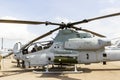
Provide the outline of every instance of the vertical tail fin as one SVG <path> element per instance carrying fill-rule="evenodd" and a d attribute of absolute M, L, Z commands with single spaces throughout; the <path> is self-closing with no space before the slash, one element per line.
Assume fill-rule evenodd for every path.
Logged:
<path fill-rule="evenodd" d="M 21 48 L 22 45 L 21 42 L 19 42 L 15 44 L 13 50 L 14 55 L 15 54 L 19 52 Z"/>

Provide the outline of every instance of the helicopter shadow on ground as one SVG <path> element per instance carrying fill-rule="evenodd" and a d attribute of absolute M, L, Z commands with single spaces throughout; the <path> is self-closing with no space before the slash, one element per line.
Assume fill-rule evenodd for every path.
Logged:
<path fill-rule="evenodd" d="M 4 70 L 0 72 L 4 75 L 0 75 L 0 77 L 5 77 L 10 76 L 17 75 L 25 73 L 31 72 L 36 69 L 26 69 L 19 67 L 18 67 L 15 65 L 14 65 L 9 68 L 16 68 L 16 71 L 15 69 L 13 70 Z M 20 69 L 17 69 L 18 68 Z"/>
<path fill-rule="evenodd" d="M 42 74 L 41 76 L 37 76 L 37 78 L 54 78 L 62 80 L 82 80 L 80 79 L 72 78 L 64 74 L 61 73 L 57 74 L 59 73 L 55 74 L 52 73 L 52 74 L 47 73 L 49 74 L 44 73 L 46 74 Z"/>
<path fill-rule="evenodd" d="M 62 80 L 80 80 L 82 79 L 74 78 L 70 77 L 66 75 L 66 73 L 64 74 L 63 72 L 62 74 L 62 70 L 61 73 L 55 73 L 57 74 L 53 73 L 52 74 L 48 73 L 45 73 L 40 76 L 37 76 L 37 78 L 43 78 L 41 79 L 46 78 L 44 79 L 49 78 L 54 78 Z M 96 69 L 84 68 L 80 68 L 79 66 L 78 71 L 84 71 L 80 73 L 67 73 L 68 74 L 81 74 L 90 73 L 96 71 L 102 72 L 101 71 L 103 72 L 106 71 L 120 71 L 120 69 L 119 68 L 111 69 L 113 68 L 106 69 L 108 68 L 102 69 Z M 64 70 L 64 68 L 61 69 Z M 73 72 L 73 67 L 72 70 Z M 61 70 L 60 68 L 59 71 Z M 55 68 L 55 70 L 56 70 L 56 69 Z"/>
<path fill-rule="evenodd" d="M 79 78 L 80 79 L 76 78 L 73 78 L 66 75 L 69 74 L 82 74 L 80 73 L 76 73 L 74 72 L 74 68 L 71 68 L 67 69 L 64 67 L 58 67 L 54 68 L 50 68 L 49 71 L 54 73 L 42 73 L 42 75 L 41 76 L 37 76 L 37 78 L 43 78 L 41 79 L 46 78 L 54 78 L 62 80 L 82 80 Z M 66 71 L 71 71 L 67 73 L 65 73 L 63 72 Z M 58 73 L 56 73 L 57 71 Z M 38 69 L 38 71 L 39 71 L 39 70 Z M 61 73 L 59 73 L 59 72 L 60 72 Z M 40 72 L 40 74 L 41 74 L 41 73 Z"/>
<path fill-rule="evenodd" d="M 42 73 L 42 75 L 41 76 L 36 76 L 37 78 L 42 78 L 42 79 L 45 78 L 45 79 L 47 78 L 50 79 L 50 78 L 56 78 L 56 79 L 60 79 L 60 80 L 81 80 L 81 79 L 73 78 L 66 75 L 66 73 L 65 74 L 64 73 L 62 73 L 64 69 L 64 68 L 59 68 L 59 70 L 58 69 L 50 69 L 50 71 L 52 71 L 53 72 L 55 70 L 55 72 L 57 72 L 58 71 L 59 72 L 60 71 L 60 73 Z M 57 70 L 57 71 L 56 70 Z"/>
<path fill-rule="evenodd" d="M 14 70 L 2 71 L 0 72 L 4 75 L 0 75 L 0 77 L 5 77 L 9 76 L 18 75 L 23 73 L 32 72 L 34 70 L 32 69 L 25 69 L 21 70 Z"/>

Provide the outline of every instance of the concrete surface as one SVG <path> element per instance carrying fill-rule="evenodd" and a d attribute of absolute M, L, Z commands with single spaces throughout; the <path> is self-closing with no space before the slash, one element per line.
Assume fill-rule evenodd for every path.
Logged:
<path fill-rule="evenodd" d="M 33 72 L 34 69 L 32 68 L 28 69 L 24 69 L 16 67 L 16 64 L 14 63 L 10 63 L 14 60 L 12 59 L 8 58 L 10 59 L 6 59 L 2 60 L 2 70 L 0 72 L 0 80 L 120 80 L 120 61 L 114 62 L 108 62 L 107 65 L 102 65 L 102 63 L 97 63 L 89 65 L 85 65 L 81 64 L 82 65 L 76 65 L 84 72 L 75 74 L 73 73 L 64 74 L 62 73 L 46 74 L 37 74 Z"/>

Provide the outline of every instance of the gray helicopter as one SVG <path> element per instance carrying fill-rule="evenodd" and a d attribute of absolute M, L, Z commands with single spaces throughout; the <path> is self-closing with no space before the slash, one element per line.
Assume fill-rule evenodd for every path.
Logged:
<path fill-rule="evenodd" d="M 103 62 L 103 64 L 106 64 L 107 61 L 119 61 L 120 59 L 120 50 L 117 50 L 105 49 L 106 46 L 110 46 L 111 45 L 111 41 L 107 40 L 105 37 L 105 36 L 95 32 L 89 30 L 76 27 L 74 26 L 76 25 L 84 23 L 88 23 L 88 22 L 105 18 L 110 17 L 116 16 L 120 15 L 120 13 L 113 13 L 115 14 L 111 14 L 103 16 L 93 18 L 89 19 L 85 19 L 81 21 L 70 23 L 64 24 L 66 23 L 55 23 L 46 21 L 46 22 L 33 21 L 17 20 L 10 20 L 0 19 L 0 23 L 10 23 L 25 24 L 40 25 L 38 24 L 53 25 L 59 26 L 59 27 L 48 32 L 34 39 L 27 43 L 28 44 L 23 45 L 19 42 L 14 45 L 13 54 L 14 52 L 14 57 L 17 61 L 18 62 L 17 65 L 20 66 L 20 64 L 19 60 L 23 61 L 22 62 L 22 67 L 42 66 L 55 65 L 62 65 L 81 64 L 85 64 L 98 63 Z M 59 31 L 55 38 L 51 41 L 37 42 L 39 40 L 51 34 L 58 30 L 60 30 Z M 93 35 L 98 36 L 99 37 L 95 37 Z M 48 70 L 48 66 L 46 70 L 47 72 Z M 76 70 L 76 65 L 75 67 L 75 72 Z M 83 31 L 81 32 L 78 31 Z M 90 34 L 94 34 L 92 35 Z"/>

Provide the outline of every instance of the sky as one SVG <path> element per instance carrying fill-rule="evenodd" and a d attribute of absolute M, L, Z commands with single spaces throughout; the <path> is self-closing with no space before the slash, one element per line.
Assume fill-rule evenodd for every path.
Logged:
<path fill-rule="evenodd" d="M 42 21 L 59 22 L 57 23 L 66 22 L 79 21 L 85 19 L 87 19 L 95 17 L 113 13 L 120 12 L 120 0 L 0 0 L 0 19 L 14 19 L 25 20 Z M 0 38 L 4 38 L 4 48 L 12 48 L 15 43 L 19 41 L 20 41 L 24 44 L 29 41 L 40 35 L 41 35 L 57 27 L 58 26 L 54 26 L 36 25 L 32 25 L 14 24 L 6 24 L 0 23 Z M 100 20 L 98 20 L 83 24 L 75 26 L 80 27 L 87 29 L 89 29 L 96 32 L 104 35 L 108 37 L 107 38 L 111 39 L 113 38 L 120 37 L 120 16 L 115 16 L 117 17 L 108 18 Z M 48 40 L 54 38 L 57 33 L 57 31 L 50 36 L 42 40 Z M 1 46 L 1 41 L 0 44 Z"/>

